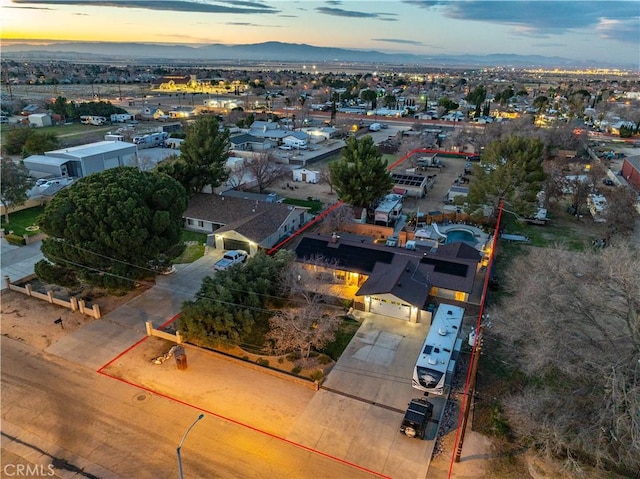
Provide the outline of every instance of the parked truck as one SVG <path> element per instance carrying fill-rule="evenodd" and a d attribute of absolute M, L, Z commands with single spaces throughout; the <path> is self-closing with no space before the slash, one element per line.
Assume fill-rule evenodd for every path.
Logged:
<path fill-rule="evenodd" d="M 220 260 L 215 263 L 214 268 L 217 271 L 222 271 L 228 269 L 236 264 L 240 264 L 245 262 L 247 257 L 247 252 L 240 250 L 232 250 L 226 252 Z"/>

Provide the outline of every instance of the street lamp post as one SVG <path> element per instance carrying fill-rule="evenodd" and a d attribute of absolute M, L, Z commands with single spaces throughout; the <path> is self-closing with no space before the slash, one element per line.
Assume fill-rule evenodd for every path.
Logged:
<path fill-rule="evenodd" d="M 178 465 L 179 479 L 183 479 L 183 472 L 181 454 L 181 449 L 186 438 L 191 429 L 195 426 L 197 422 L 204 418 L 204 414 L 200 414 L 195 420 L 189 427 L 184 434 L 176 450 L 177 456 Z"/>

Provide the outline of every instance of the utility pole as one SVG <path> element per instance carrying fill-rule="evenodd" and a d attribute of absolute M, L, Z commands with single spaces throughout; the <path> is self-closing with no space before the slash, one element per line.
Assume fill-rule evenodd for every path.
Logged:
<path fill-rule="evenodd" d="M 472 369 L 471 371 L 469 387 L 463 401 L 463 418 L 458 442 L 455 451 L 455 462 L 460 462 L 461 454 L 468 420 L 471 400 L 475 392 L 475 387 L 480 356 L 482 345 L 482 339 L 484 326 L 481 325 L 478 330 L 474 343 Z"/>

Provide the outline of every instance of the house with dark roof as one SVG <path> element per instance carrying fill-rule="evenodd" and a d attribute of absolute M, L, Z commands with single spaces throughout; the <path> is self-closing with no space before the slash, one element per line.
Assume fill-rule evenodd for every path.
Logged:
<path fill-rule="evenodd" d="M 257 253 L 259 249 L 270 249 L 309 221 L 312 217 L 307 208 L 279 203 L 212 194 L 201 193 L 192 197 L 183 216 L 186 229 L 206 233 L 208 237 L 207 244 L 216 248 L 225 250 L 238 249 L 246 251 L 251 255 Z"/>
<path fill-rule="evenodd" d="M 438 300 L 450 300 L 466 302 L 474 289 L 475 276 L 480 267 L 481 256 L 479 251 L 466 243 L 460 242 L 442 245 L 433 251 L 423 252 L 389 247 L 382 245 L 344 240 L 335 235 L 304 235 L 295 250 L 296 259 L 314 270 L 331 274 L 331 282 L 358 287 L 353 297 L 357 309 L 413 322 L 429 320 L 428 304 Z"/>
<path fill-rule="evenodd" d="M 273 147 L 273 141 L 267 138 L 258 137 L 244 133 L 242 134 L 236 135 L 229 137 L 230 146 L 232 150 L 251 151 L 264 151 Z"/>

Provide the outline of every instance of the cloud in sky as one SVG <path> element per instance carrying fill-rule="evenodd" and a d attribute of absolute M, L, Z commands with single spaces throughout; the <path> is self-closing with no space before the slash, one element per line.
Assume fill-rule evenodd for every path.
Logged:
<path fill-rule="evenodd" d="M 627 42 L 640 43 L 640 7 L 637 1 L 564 1 L 560 0 L 550 1 L 511 1 L 497 0 L 437 1 L 403 0 L 404 3 L 426 9 L 436 9 L 451 19 L 501 24 L 513 27 L 516 34 L 522 35 L 544 37 L 555 34 L 562 34 L 577 29 L 594 28 L 601 36 Z"/>
<path fill-rule="evenodd" d="M 165 11 L 171 11 L 205 13 L 250 14 L 272 14 L 279 13 L 279 10 L 270 5 L 262 2 L 246 1 L 233 1 L 215 0 L 204 3 L 188 0 L 167 0 L 163 1 L 151 0 L 125 0 L 119 1 L 97 0 L 88 2 L 85 0 L 12 0 L 15 4 L 52 5 L 57 5 L 78 6 L 132 8 Z"/>
<path fill-rule="evenodd" d="M 404 39 L 392 38 L 372 38 L 373 41 L 382 42 L 392 43 L 403 44 L 409 45 L 424 46 L 423 42 Z"/>
<path fill-rule="evenodd" d="M 397 21 L 397 19 L 391 17 L 397 15 L 392 13 L 369 12 L 349 10 L 345 10 L 340 8 L 324 7 L 317 7 L 315 10 L 319 13 L 327 15 L 342 17 L 355 18 L 371 18 L 383 20 L 388 21 Z"/>

